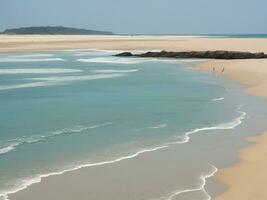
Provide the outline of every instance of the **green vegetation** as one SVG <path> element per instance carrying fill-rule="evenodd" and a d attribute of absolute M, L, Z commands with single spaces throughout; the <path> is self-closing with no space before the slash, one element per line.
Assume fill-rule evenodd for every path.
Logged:
<path fill-rule="evenodd" d="M 60 26 L 42 26 L 38 27 L 24 27 L 11 29 L 7 29 L 0 34 L 15 34 L 22 35 L 31 34 L 50 35 L 113 35 L 113 33 L 112 32 L 102 31 L 88 30 L 84 29 L 72 28 Z"/>

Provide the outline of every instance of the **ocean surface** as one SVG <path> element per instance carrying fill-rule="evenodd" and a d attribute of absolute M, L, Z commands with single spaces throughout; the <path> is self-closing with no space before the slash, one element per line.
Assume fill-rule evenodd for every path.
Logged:
<path fill-rule="evenodd" d="M 267 114 L 267 106 L 262 99 L 246 95 L 241 92 L 244 87 L 226 80 L 221 77 L 205 72 L 201 72 L 190 67 L 201 60 L 168 60 L 133 58 L 122 58 L 112 57 L 119 51 L 79 50 L 74 51 L 18 53 L 0 53 L 0 199 L 7 199 L 9 194 L 23 189 L 34 183 L 40 182 L 42 178 L 86 167 L 107 165 L 113 163 L 120 163 L 126 160 L 132 160 L 144 154 L 163 157 L 167 164 L 169 158 L 173 160 L 172 168 L 168 170 L 168 174 L 176 174 L 176 176 L 167 176 L 162 169 L 159 177 L 177 177 L 171 181 L 172 185 L 165 184 L 166 188 L 158 194 L 152 192 L 148 199 L 192 199 L 196 198 L 206 200 L 221 189 L 213 187 L 221 183 L 208 184 L 208 180 L 221 168 L 236 163 L 238 156 L 238 150 L 248 144 L 242 139 L 247 136 L 260 133 L 264 126 L 263 116 Z M 128 189 L 128 195 L 133 194 L 131 199 L 146 199 L 143 194 L 146 187 Z M 172 159 L 162 153 L 167 150 L 172 151 Z M 124 199 L 120 196 L 114 196 L 114 199 Z M 101 194 L 106 192 L 102 187 Z"/>
<path fill-rule="evenodd" d="M 267 34 L 212 34 L 214 35 L 210 34 L 212 35 L 206 35 L 209 37 L 227 38 L 267 38 Z"/>

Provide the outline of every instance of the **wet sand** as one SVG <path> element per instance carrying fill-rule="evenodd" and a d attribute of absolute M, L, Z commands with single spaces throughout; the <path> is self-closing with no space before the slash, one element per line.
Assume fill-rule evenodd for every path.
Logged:
<path fill-rule="evenodd" d="M 240 158 L 241 162 L 233 167 L 232 167 L 218 171 L 217 177 L 225 183 L 229 188 L 227 191 L 215 199 L 218 200 L 230 200 L 235 199 L 250 200 L 254 199 L 261 200 L 267 200 L 267 194 L 265 187 L 267 184 L 267 134 L 266 132 L 259 136 L 247 139 L 255 144 L 240 151 Z M 215 66 L 215 73 L 221 74 L 225 75 L 232 80 L 247 84 L 246 92 L 252 95 L 261 96 L 267 99 L 267 59 L 262 60 L 247 60 L 225 61 L 210 61 L 199 66 L 200 69 L 212 71 Z M 226 70 L 222 73 L 223 68 Z"/>
<path fill-rule="evenodd" d="M 227 78 L 231 79 L 233 81 L 237 81 L 241 83 L 246 84 L 247 86 L 246 92 L 252 95 L 261 96 L 265 98 L 267 98 L 267 59 L 250 59 L 246 60 L 213 60 L 199 65 L 199 68 L 202 69 L 213 72 L 213 66 L 215 69 L 215 73 L 227 76 Z M 224 67 L 224 73 L 223 71 L 222 73 L 223 69 Z"/>
<path fill-rule="evenodd" d="M 213 176 L 217 170 L 215 167 L 208 163 L 219 163 L 220 158 L 213 156 L 217 154 L 210 150 L 216 148 L 216 152 L 222 155 L 225 153 L 224 145 L 219 146 L 218 144 L 229 143 L 226 141 L 230 141 L 234 147 L 234 134 L 214 134 L 214 132 L 207 131 L 200 134 L 196 134 L 189 143 L 169 146 L 158 151 L 144 153 L 130 159 L 126 159 L 119 162 L 83 168 L 57 176 L 50 176 L 42 179 L 42 182 L 34 184 L 24 190 L 9 195 L 9 200 L 40 200 L 55 199 L 74 200 L 72 199 L 86 200 L 90 199 L 95 200 L 126 200 L 173 200 L 196 199 L 200 197 L 204 200 L 209 196 L 205 189 L 205 181 L 211 181 Z M 220 187 L 216 186 L 216 190 L 211 195 L 221 193 L 225 188 L 219 184 Z M 232 154 L 226 154 L 228 160 L 234 160 L 237 158 Z M 195 158 L 196 150 L 191 150 L 197 146 L 200 152 L 197 159 Z M 183 162 L 186 158 L 187 162 Z M 213 145 L 210 145 L 211 141 Z M 217 184 L 217 182 L 212 183 Z"/>
<path fill-rule="evenodd" d="M 226 200 L 235 199 L 250 200 L 254 199 L 261 200 L 266 200 L 267 198 L 266 186 L 267 180 L 267 175 L 266 171 L 267 165 L 267 132 L 262 135 L 257 137 L 251 138 L 250 137 L 250 141 L 256 142 L 256 144 L 245 149 L 241 150 L 240 155 L 241 163 L 231 168 L 225 169 L 218 173 L 217 177 L 221 179 L 225 183 L 229 186 L 229 190 L 215 199 L 218 200 Z"/>

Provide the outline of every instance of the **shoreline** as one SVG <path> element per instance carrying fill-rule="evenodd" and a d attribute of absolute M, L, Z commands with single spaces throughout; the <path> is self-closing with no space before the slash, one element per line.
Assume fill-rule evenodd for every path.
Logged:
<path fill-rule="evenodd" d="M 267 99 L 267 59 L 249 59 L 245 60 L 211 60 L 197 65 L 197 68 L 201 70 L 212 72 L 214 66 L 215 70 L 215 74 L 223 75 L 231 81 L 238 82 L 246 86 L 245 92 L 251 95 L 263 97 Z M 224 72 L 222 73 L 223 68 L 224 68 Z"/>
<path fill-rule="evenodd" d="M 125 157 L 109 161 L 105 161 L 98 163 L 86 164 L 82 166 L 73 168 L 74 169 L 65 170 L 61 172 L 57 172 L 49 174 L 43 175 L 39 178 L 44 178 L 44 180 L 39 179 L 34 183 L 40 183 L 38 182 L 45 181 L 41 183 L 45 184 L 43 185 L 47 185 L 47 179 L 48 177 L 53 179 L 55 177 L 59 177 L 56 175 L 61 175 L 66 173 L 67 171 L 67 178 L 70 171 L 70 174 L 75 173 L 76 170 L 85 170 L 87 167 L 103 165 L 108 164 L 112 164 L 119 161 L 127 160 L 130 158 L 139 157 L 139 156 L 143 157 L 145 155 L 141 155 L 144 153 L 152 151 L 152 152 L 157 150 L 159 149 L 163 149 L 167 148 L 166 146 L 162 146 L 154 149 L 149 149 L 144 152 L 136 152 L 138 153 L 132 155 L 126 156 Z M 213 177 L 218 178 L 221 182 L 223 179 L 223 183 L 227 183 L 224 180 L 224 174 L 221 175 L 220 169 L 217 176 L 217 169 L 214 165 L 212 167 L 216 168 L 216 170 L 206 176 L 200 177 L 200 180 L 203 181 L 203 185 L 199 188 L 188 190 L 183 191 L 179 191 L 173 194 L 174 196 L 189 192 L 190 191 L 202 191 L 207 194 L 208 194 L 205 187 L 207 182 L 209 178 Z M 16 193 L 28 188 L 29 185 L 30 192 L 32 187 L 36 189 L 36 187 L 38 188 L 38 184 L 37 186 L 32 186 L 34 184 L 31 184 L 12 193 L 9 194 L 12 200 L 14 196 L 16 200 L 17 193 L 16 195 Z M 210 62 L 215 62 L 213 61 L 208 61 L 207 63 L 201 64 L 202 68 L 208 68 L 210 64 Z M 224 172 L 224 168 L 222 171 Z M 227 186 L 231 186 L 229 185 L 227 184 Z M 225 200 L 224 198 L 221 200 Z M 230 170 L 232 167 L 231 165 Z M 227 189 L 226 194 L 228 191 Z M 235 164 L 234 167 L 236 166 Z"/>
<path fill-rule="evenodd" d="M 35 190 L 39 187 L 39 183 L 45 184 L 45 190 L 51 178 L 52 179 L 57 180 L 57 176 L 59 179 L 75 175 L 75 176 L 81 172 L 97 166 L 102 167 L 108 167 L 114 165 L 123 161 L 130 162 L 134 162 L 135 159 L 139 159 L 143 157 L 148 157 L 147 153 L 155 153 L 159 150 L 167 150 L 176 146 L 176 144 L 181 144 L 188 143 L 191 139 L 191 135 L 198 135 L 199 132 L 204 132 L 210 130 L 221 130 L 222 127 L 211 127 L 197 128 L 187 132 L 184 135 L 184 139 L 180 141 L 180 140 L 162 144 L 162 145 L 138 151 L 138 152 L 121 157 L 110 160 L 102 161 L 94 163 L 87 163 L 80 165 L 67 169 L 63 169 L 59 171 L 49 173 L 40 175 L 34 178 L 27 184 L 23 185 L 19 188 L 13 191 L 9 191 L 6 195 L 2 195 L 6 200 L 13 199 L 20 199 L 20 193 L 24 193 L 23 191 L 31 193 L 32 188 Z M 190 189 L 179 190 L 169 194 L 171 199 L 176 196 L 184 194 L 191 192 L 198 192 L 196 191 L 202 192 L 207 196 L 211 197 L 206 188 L 208 182 L 210 178 L 216 177 L 216 175 L 219 170 L 216 166 L 210 164 L 208 165 L 212 168 L 211 172 L 207 172 L 207 174 L 199 176 L 199 180 L 202 182 L 200 186 L 196 188 Z M 225 127 L 224 130 L 229 130 L 240 125 L 245 117 L 246 113 L 240 111 L 240 115 L 232 120 L 238 122 L 234 124 L 231 123 L 229 127 Z M 32 193 L 36 195 L 36 190 Z"/>
<path fill-rule="evenodd" d="M 228 188 L 225 192 L 214 198 L 216 200 L 248 199 L 246 200 L 257 198 L 257 200 L 263 200 L 267 199 L 267 194 L 264 187 L 267 182 L 267 174 L 265 169 L 267 168 L 267 133 L 266 131 L 256 136 L 247 138 L 246 140 L 251 143 L 247 147 L 243 148 L 239 151 L 239 162 L 232 166 L 219 170 L 215 177 L 224 183 Z M 229 61 L 225 60 L 213 60 L 197 65 L 196 68 L 202 70 L 212 72 L 214 67 L 219 66 L 214 73 L 223 75 L 229 80 L 238 82 L 246 86 L 244 92 L 251 95 L 262 97 L 267 99 L 267 59 L 262 60 L 233 60 Z M 223 67 L 225 71 L 222 73 Z M 254 67 L 256 64 L 257 68 Z"/>
<path fill-rule="evenodd" d="M 219 49 L 256 52 L 260 51 L 267 52 L 267 39 L 206 38 L 191 38 L 179 36 L 117 36 L 113 37 L 99 36 L 84 37 L 80 36 L 73 37 L 53 36 L 45 38 L 44 36 L 8 36 L 7 40 L 3 41 L 3 36 L 0 36 L 0 52 L 25 52 L 63 50 L 90 49 L 104 49 L 109 50 L 113 49 L 126 50 L 137 50 L 158 49 L 183 51 L 192 50 L 215 50 Z M 265 152 L 267 152 L 267 132 L 248 140 L 254 143 L 241 150 L 239 155 L 240 159 L 239 163 L 228 168 L 220 170 L 215 176 L 228 186 L 228 190 L 214 199 L 218 200 L 247 199 L 252 199 L 256 196 L 258 200 L 263 200 L 267 199 L 267 194 L 264 189 L 267 181 L 267 174 L 265 171 L 267 164 Z M 212 71 L 213 65 L 216 68 L 215 73 L 221 74 L 225 76 L 232 81 L 236 81 L 247 86 L 245 92 L 251 95 L 259 96 L 267 99 L 267 59 L 261 60 L 213 60 L 202 63 L 197 66 L 197 69 L 208 71 Z M 222 68 L 225 68 L 225 72 L 222 73 Z"/>
<path fill-rule="evenodd" d="M 247 147 L 240 150 L 239 154 L 240 162 L 235 165 L 221 170 L 217 173 L 216 177 L 221 181 L 228 186 L 227 191 L 216 197 L 215 200 L 245 199 L 252 199 L 263 200 L 267 199 L 267 192 L 265 192 L 266 178 L 266 154 L 267 150 L 266 146 L 267 142 L 267 131 L 257 136 L 246 138 L 251 144 Z"/>

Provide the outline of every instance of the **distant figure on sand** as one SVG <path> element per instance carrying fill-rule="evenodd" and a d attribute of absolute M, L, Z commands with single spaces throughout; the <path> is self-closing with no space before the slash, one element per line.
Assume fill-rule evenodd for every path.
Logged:
<path fill-rule="evenodd" d="M 223 74 L 225 70 L 225 69 L 223 66 L 222 71 Z"/>
<path fill-rule="evenodd" d="M 213 72 L 215 72 L 215 67 L 213 67 Z"/>

